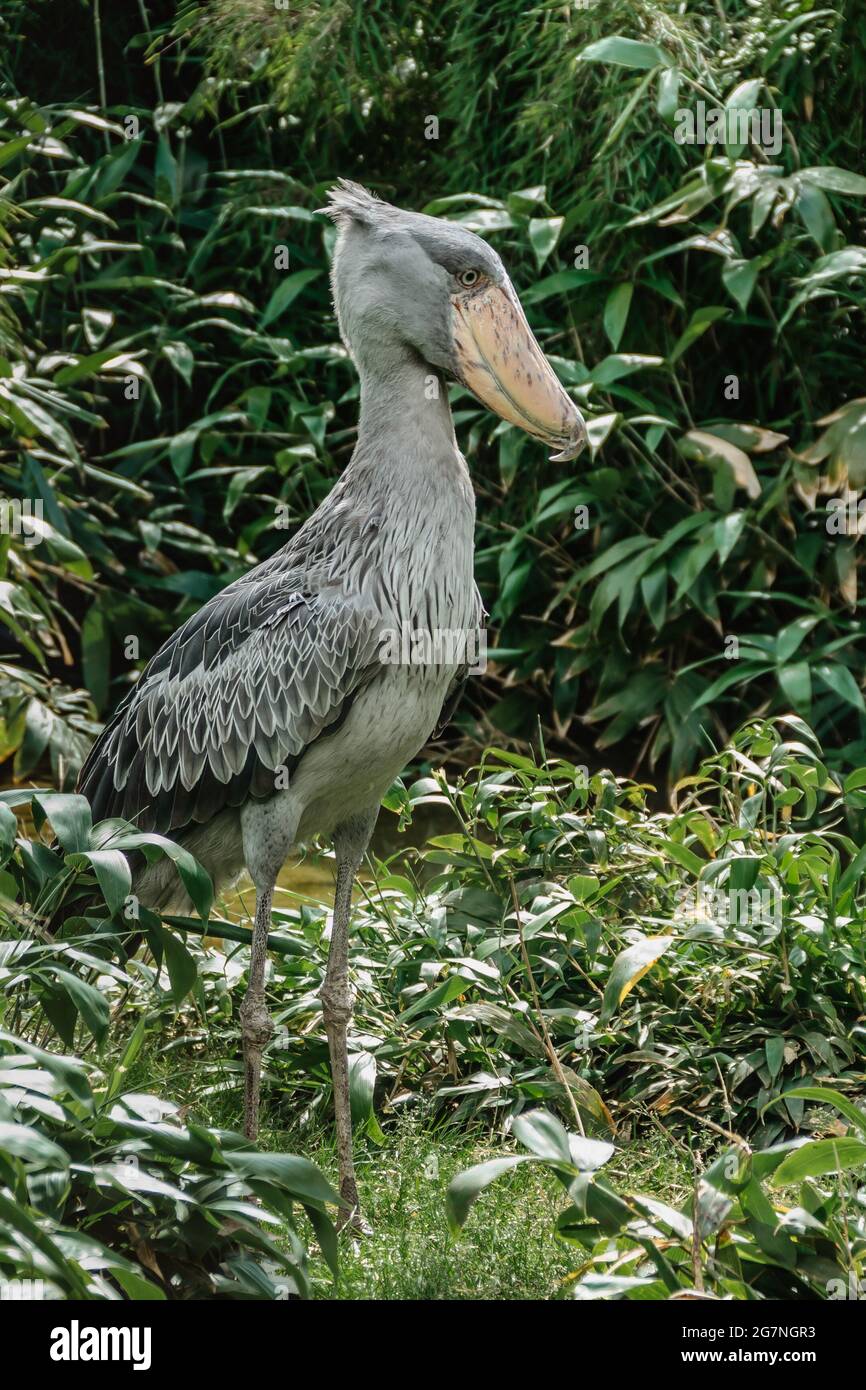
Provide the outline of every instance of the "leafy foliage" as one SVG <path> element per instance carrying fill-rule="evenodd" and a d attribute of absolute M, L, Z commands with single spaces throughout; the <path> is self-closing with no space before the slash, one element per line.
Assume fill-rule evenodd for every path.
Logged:
<path fill-rule="evenodd" d="M 5 1033 L 0 1034 L 0 1211 L 4 1236 L 0 1245 L 0 1273 L 4 1280 L 38 1279 L 53 1297 L 158 1299 L 183 1297 L 282 1298 L 307 1294 L 306 1252 L 296 1230 L 295 1205 L 305 1210 L 336 1269 L 336 1239 L 326 1206 L 340 1200 L 317 1168 L 303 1157 L 259 1152 L 231 1131 L 214 1131 L 180 1117 L 177 1104 L 123 1089 L 124 1075 L 144 1040 L 145 1018 L 141 1019 L 114 1067 L 105 1075 L 80 1060 L 41 1049 Z M 3 974 L 27 966 L 12 952 L 4 952 Z M 282 1237 L 280 1245 L 271 1236 L 276 1228 Z"/>
<path fill-rule="evenodd" d="M 389 1112 L 427 1097 L 454 1123 L 516 1113 L 533 1100 L 560 1105 L 603 1131 L 650 1115 L 679 1124 L 704 1117 L 770 1144 L 805 1119 L 802 1101 L 786 1094 L 816 1073 L 842 1090 L 859 1087 L 863 1044 L 863 933 L 866 859 L 859 842 L 838 828 L 841 815 L 859 821 L 864 796 L 862 773 L 836 783 L 810 730 L 795 719 L 751 726 L 680 788 L 676 812 L 650 810 L 644 787 L 551 758 L 543 766 L 503 750 L 490 750 L 481 766 L 452 785 L 441 774 L 393 789 L 389 801 L 405 820 L 437 804 L 456 828 L 428 840 L 414 877 L 380 868 L 355 924 L 354 973 L 359 992 L 351 1083 L 356 1120 L 376 1140 Z M 160 986 L 166 1006 L 193 1007 L 193 1016 L 179 1023 L 178 1046 L 207 1044 L 204 1070 L 221 1086 L 237 1087 L 240 1077 L 224 1063 L 237 1047 L 237 1026 L 225 985 L 243 970 L 193 946 L 194 934 L 245 942 L 246 930 L 212 914 L 210 882 L 183 850 L 110 821 L 92 829 L 82 798 L 37 794 L 32 801 L 37 825 L 49 816 L 59 843 L 54 850 L 21 837 L 4 874 L 8 894 L 50 920 L 64 903 L 61 943 L 77 962 L 71 973 L 55 942 L 26 944 L 28 997 L 36 997 L 65 1045 L 73 1046 L 79 1021 L 98 1042 L 109 1020 L 91 973 L 126 969 L 124 942 L 144 931 L 160 970 L 133 961 L 131 968 Z M 304 906 L 275 911 L 271 1007 L 279 1029 L 268 1053 L 272 1092 L 318 1108 L 328 1088 L 327 1053 L 318 998 L 327 958 L 325 910 Z M 143 844 L 148 854 L 170 853 L 205 920 L 169 919 L 187 935 L 186 943 L 144 908 L 129 921 L 128 868 L 119 848 Z"/>
<path fill-rule="evenodd" d="M 626 767 L 645 757 L 679 777 L 753 712 L 796 712 L 817 728 L 832 766 L 850 767 L 864 756 L 863 651 L 857 586 L 859 517 L 840 529 L 838 506 L 864 479 L 860 357 L 863 351 L 862 114 L 844 69 L 863 67 L 863 16 L 791 0 L 686 9 L 657 4 L 523 10 L 505 3 L 372 8 L 328 0 L 292 13 L 247 0 L 240 4 L 150 6 L 149 29 L 132 9 L 102 26 L 96 50 L 85 27 L 34 102 L 27 46 L 11 44 L 2 112 L 4 338 L 0 404 L 10 440 L 0 470 L 9 503 L 40 502 L 43 515 L 2 541 L 3 616 L 24 670 L 9 693 L 3 754 L 21 747 L 19 774 L 41 744 L 71 777 L 82 746 L 56 685 L 85 684 L 99 713 L 113 705 L 140 663 L 192 607 L 274 549 L 320 499 L 351 448 L 357 386 L 331 317 L 325 272 L 331 235 L 313 213 L 336 173 L 357 174 L 396 199 L 461 221 L 494 240 L 511 266 L 536 331 L 590 421 L 591 459 L 575 478 L 540 474 L 533 444 L 455 391 L 457 425 L 480 492 L 479 572 L 496 634 L 495 663 L 461 722 L 474 739 L 533 738 L 540 718 L 560 745 L 621 747 Z M 755 139 L 702 146 L 677 141 L 677 128 L 699 100 L 712 109 L 780 114 L 784 139 L 772 155 Z M 16 5 L 11 32 L 38 41 L 51 9 L 38 2 Z M 428 139 L 427 111 L 438 113 L 439 139 Z M 97 90 L 101 53 L 107 105 Z"/>
<path fill-rule="evenodd" d="M 465 1171 L 453 1180 L 448 1191 L 449 1221 L 458 1233 L 473 1204 L 489 1184 L 520 1163 L 539 1163 L 550 1169 L 567 1192 L 569 1202 L 556 1221 L 559 1238 L 580 1248 L 581 1262 L 572 1279 L 575 1299 L 665 1299 L 687 1296 L 744 1299 L 857 1299 L 866 1255 L 866 1225 L 853 1180 L 839 1175 L 866 1162 L 866 1115 L 833 1091 L 803 1088 L 801 1095 L 841 1109 L 855 1131 L 849 1137 L 794 1141 L 752 1151 L 745 1144 L 722 1151 L 696 1181 L 693 1199 L 681 1210 L 646 1194 L 620 1194 L 601 1171 L 614 1152 L 613 1146 L 568 1133 L 554 1116 L 540 1107 L 514 1120 L 514 1134 L 529 1153 L 492 1160 Z M 782 1200 L 778 1188 L 794 1189 L 795 1201 Z"/>
<path fill-rule="evenodd" d="M 323 497 L 353 448 L 358 386 L 332 317 L 326 278 L 334 231 L 314 211 L 337 174 L 356 176 L 395 201 L 460 221 L 494 242 L 510 266 L 538 338 L 589 421 L 590 455 L 573 476 L 549 475 L 532 443 L 454 389 L 455 422 L 479 492 L 478 569 L 496 643 L 490 668 L 462 713 L 464 768 L 395 785 L 386 803 L 402 825 L 434 814 L 446 824 L 410 862 L 378 864 L 356 914 L 351 971 L 359 994 L 350 1073 L 355 1126 L 374 1153 L 405 1109 L 454 1127 L 510 1129 L 569 1192 L 558 1233 L 584 1251 L 578 1297 L 671 1297 L 690 1289 L 741 1298 L 825 1296 L 830 1282 L 862 1268 L 864 1233 L 852 1174 L 862 1167 L 866 763 L 859 492 L 866 478 L 863 382 L 863 79 L 866 20 L 856 7 L 785 0 L 518 7 L 509 0 L 357 5 L 328 0 L 280 11 L 267 0 L 159 0 L 109 11 L 85 3 L 59 50 L 48 0 L 10 0 L 0 18 L 0 613 L 0 759 L 16 783 L 38 778 L 53 789 L 0 792 L 0 1274 L 44 1278 L 58 1296 L 281 1296 L 309 1289 L 298 1206 L 333 1267 L 332 1192 L 317 1169 L 188 1118 L 198 1099 L 237 1117 L 241 1077 L 236 1013 L 249 936 L 182 848 L 117 821 L 97 825 L 71 787 L 91 737 L 155 648 L 200 603 L 273 551 Z M 270 1113 L 312 1126 L 330 1096 L 319 996 L 329 943 L 324 909 L 277 909 L 268 990 L 278 1026 L 264 1079 Z M 601 1171 L 646 1122 L 674 1137 L 700 1129 L 738 1140 L 700 1176 L 691 1206 L 620 1193 Z M 128 853 L 172 858 L 199 916 L 165 922 L 131 902 Z M 133 1087 L 127 1072 L 158 1039 L 159 1054 L 187 1061 L 167 1100 Z M 704 146 L 687 138 L 699 102 L 730 117 L 759 110 L 778 146 L 753 125 Z M 483 1186 L 525 1158 L 506 1150 L 451 1188 L 455 1226 Z M 672 807 L 645 781 L 665 776 Z"/>
<path fill-rule="evenodd" d="M 94 921 L 68 914 L 60 943 L 44 927 L 61 903 L 73 903 L 81 867 L 94 874 L 103 908 L 122 924 L 130 869 L 119 848 L 106 848 L 106 835 L 93 832 L 85 799 L 59 792 L 30 796 L 17 792 L 0 799 L 0 831 L 5 869 L 0 870 L 0 1226 L 0 1278 L 41 1281 L 49 1296 L 71 1298 L 305 1297 L 309 1288 L 304 1244 L 298 1232 L 295 1205 L 303 1208 L 335 1273 L 336 1241 L 327 1206 L 339 1200 L 319 1170 L 303 1157 L 259 1151 L 231 1130 L 211 1130 L 184 1116 L 176 1102 L 132 1090 L 128 1078 L 148 1033 L 160 1019 L 157 971 L 138 961 L 126 970 L 126 954 L 109 918 Z M 150 913 L 139 916 L 157 962 L 166 962 L 166 1001 L 185 995 L 197 981 L 196 964 L 182 943 Z M 170 853 L 206 915 L 212 894 L 206 876 L 184 851 L 168 842 L 145 849 Z M 14 847 L 18 825 L 9 804 L 27 800 L 37 829 L 50 817 L 57 848 L 22 836 Z M 124 1041 L 110 1033 L 112 1003 L 121 1011 L 133 995 L 139 1017 Z M 144 837 L 113 825 L 113 845 L 133 843 Z M 78 1052 L 77 1057 L 57 1053 L 55 1038 Z M 84 1059 L 95 1045 L 105 1066 Z M 49 1050 L 35 1043 L 34 1036 L 54 1044 Z"/>

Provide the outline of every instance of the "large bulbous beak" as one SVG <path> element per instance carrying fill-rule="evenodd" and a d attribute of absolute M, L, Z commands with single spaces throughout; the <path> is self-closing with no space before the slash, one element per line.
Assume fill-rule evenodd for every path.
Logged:
<path fill-rule="evenodd" d="M 584 419 L 560 383 L 534 337 L 513 287 L 507 280 L 505 284 L 464 291 L 452 296 L 452 331 L 458 378 L 486 407 L 559 451 L 550 457 L 556 462 L 574 459 L 588 442 Z"/>

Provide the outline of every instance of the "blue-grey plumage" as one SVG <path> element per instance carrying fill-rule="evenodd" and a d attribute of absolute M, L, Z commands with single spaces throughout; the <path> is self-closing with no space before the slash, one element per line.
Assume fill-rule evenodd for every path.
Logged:
<path fill-rule="evenodd" d="M 246 1058 L 245 1124 L 249 1136 L 256 1134 L 261 1051 L 271 1033 L 262 984 L 273 884 L 292 847 L 316 835 L 333 835 L 337 861 L 337 888 L 329 965 L 322 997 L 332 1062 L 342 1193 L 350 1208 L 357 1207 L 349 1125 L 346 1034 L 351 1008 L 346 949 L 352 883 L 386 789 L 428 739 L 468 665 L 458 644 L 420 660 L 394 659 L 393 633 L 457 634 L 470 649 L 484 615 L 473 575 L 474 498 L 468 471 L 455 439 L 444 377 L 455 377 L 500 415 L 573 458 L 585 442 L 584 422 L 539 349 L 498 255 L 464 227 L 390 207 L 351 182 L 339 181 L 326 210 L 339 227 L 331 282 L 341 333 L 360 373 L 361 403 L 357 444 L 347 469 L 326 499 L 281 551 L 230 585 L 201 609 L 158 652 L 94 747 L 79 779 L 96 817 L 121 816 L 178 838 L 222 884 L 248 869 L 257 889 L 250 982 L 241 1012 Z M 164 860 L 140 870 L 133 886 L 144 904 L 163 910 L 186 906 L 171 864 Z"/>

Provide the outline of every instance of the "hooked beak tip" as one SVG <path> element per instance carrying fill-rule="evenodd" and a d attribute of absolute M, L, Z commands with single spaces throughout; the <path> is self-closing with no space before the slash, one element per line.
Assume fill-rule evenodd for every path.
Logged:
<path fill-rule="evenodd" d="M 578 414 L 571 431 L 560 452 L 550 456 L 550 462 L 566 462 L 574 460 L 581 453 L 588 442 L 586 426 L 582 417 Z"/>

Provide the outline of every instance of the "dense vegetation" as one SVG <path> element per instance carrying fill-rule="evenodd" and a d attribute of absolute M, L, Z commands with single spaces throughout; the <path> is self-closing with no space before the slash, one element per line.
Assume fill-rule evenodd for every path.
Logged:
<path fill-rule="evenodd" d="M 592 457 L 560 475 L 535 445 L 454 389 L 455 421 L 479 492 L 478 577 L 491 613 L 492 658 L 441 749 L 391 790 L 385 815 L 437 825 L 418 853 L 375 864 L 355 920 L 352 1086 L 366 1206 L 374 1213 L 388 1173 L 432 1227 L 387 1231 L 369 1266 L 344 1248 L 344 1282 L 357 1295 L 471 1296 L 444 1222 L 468 1231 L 488 1293 L 660 1298 L 690 1287 L 733 1298 L 841 1297 L 866 1276 L 866 1230 L 856 1174 L 866 1159 L 863 1109 L 866 714 L 858 501 L 866 475 L 863 170 L 866 19 L 856 5 L 787 0 L 520 6 L 512 0 L 275 5 L 268 0 L 52 6 L 47 0 L 9 0 L 0 19 L 0 592 L 0 762 L 14 788 L 0 795 L 0 1276 L 40 1277 L 63 1296 L 275 1297 L 332 1291 L 334 1190 L 305 1153 L 331 1171 L 327 1050 L 317 1000 L 326 958 L 326 911 L 310 901 L 276 909 L 270 993 L 279 1031 L 268 1057 L 267 1129 L 258 1151 L 240 1140 L 239 1004 L 247 935 L 184 851 L 92 817 L 71 786 L 93 734 L 158 644 L 200 603 L 275 548 L 325 494 L 352 450 L 358 385 L 330 312 L 327 273 L 333 231 L 315 211 L 338 173 L 358 178 L 394 201 L 460 220 L 491 239 L 508 263 L 540 341 L 589 419 Z M 144 948 L 128 936 L 126 847 L 174 858 L 200 917 L 167 922 L 143 913 Z M 780 142 L 679 143 L 678 110 L 763 108 Z M 478 1223 L 509 1230 L 492 1180 L 508 1176 L 532 1232 L 531 1279 Z M 415 1286 L 382 1272 L 399 1243 Z"/>

